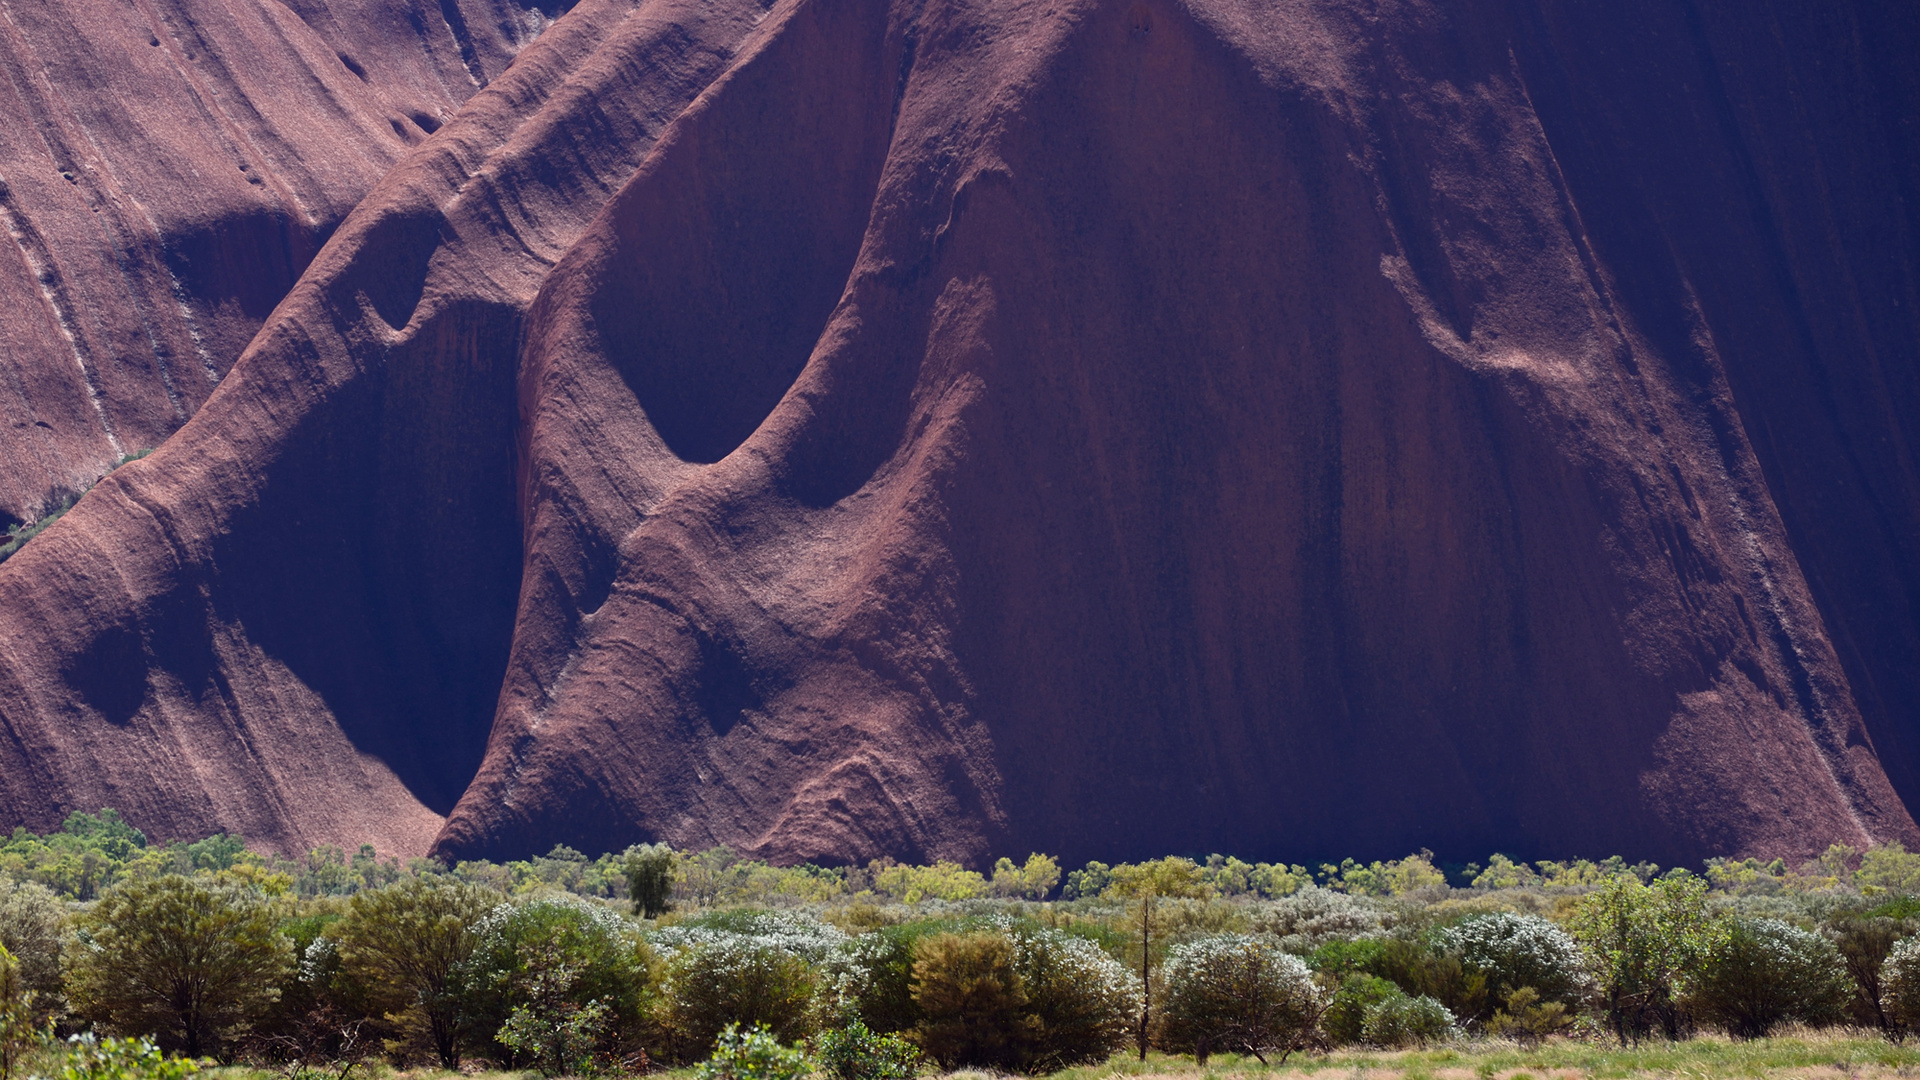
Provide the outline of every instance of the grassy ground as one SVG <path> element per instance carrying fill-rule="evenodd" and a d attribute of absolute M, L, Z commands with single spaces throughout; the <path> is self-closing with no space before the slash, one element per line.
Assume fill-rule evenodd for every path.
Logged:
<path fill-rule="evenodd" d="M 1920 1076 L 1920 1045 L 1894 1045 L 1870 1032 L 1805 1031 L 1751 1042 L 1735 1042 L 1719 1037 L 1703 1037 L 1677 1043 L 1651 1042 L 1638 1046 L 1556 1039 L 1532 1048 L 1496 1041 L 1479 1041 L 1424 1050 L 1395 1052 L 1343 1050 L 1326 1055 L 1291 1056 L 1284 1064 L 1262 1065 L 1254 1058 L 1214 1057 L 1203 1070 L 1190 1059 L 1150 1055 L 1145 1064 L 1131 1057 L 1118 1057 L 1104 1065 L 1061 1073 L 1058 1080 L 1103 1080 L 1108 1077 L 1163 1077 L 1169 1080 L 1281 1080 L 1285 1077 L 1350 1077 L 1354 1080 L 1607 1080 L 1656 1077 L 1695 1080 L 1778 1077 L 1836 1080 Z"/>
<path fill-rule="evenodd" d="M 1632 1048 L 1612 1043 L 1557 1039 L 1532 1048 L 1488 1039 L 1413 1051 L 1342 1050 L 1330 1054 L 1295 1055 L 1282 1064 L 1263 1065 L 1253 1058 L 1217 1055 L 1203 1069 L 1190 1058 L 1152 1054 L 1144 1064 L 1128 1053 L 1103 1064 L 1058 1073 L 1054 1080 L 1404 1080 L 1739 1080 L 1745 1078 L 1800 1080 L 1884 1080 L 1895 1077 L 1920 1079 L 1920 1043 L 1892 1044 L 1870 1032 L 1835 1030 L 1790 1032 L 1774 1038 L 1741 1043 L 1710 1035 L 1677 1043 L 1651 1042 Z M 273 1070 L 235 1066 L 208 1070 L 198 1075 L 206 1080 L 540 1080 L 537 1073 L 482 1071 L 451 1073 L 436 1069 L 394 1070 L 381 1063 L 356 1066 L 343 1078 L 339 1069 Z M 928 1080 L 1001 1080 L 985 1072 L 963 1071 Z M 693 1080 L 692 1068 L 651 1073 L 658 1080 Z M 30 1060 L 20 1072 L 28 1077 L 39 1071 Z"/>

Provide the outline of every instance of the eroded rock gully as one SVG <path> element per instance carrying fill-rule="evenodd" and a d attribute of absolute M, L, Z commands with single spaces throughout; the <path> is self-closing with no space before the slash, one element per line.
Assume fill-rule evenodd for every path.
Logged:
<path fill-rule="evenodd" d="M 1075 860 L 1217 850 L 1289 859 L 1434 851 L 1691 859 L 1714 853 L 1808 855 L 1835 841 L 1920 840 L 1905 800 L 1920 797 L 1920 480 L 1911 443 L 1920 407 L 1915 289 L 1920 17 L 1895 5 L 1236 2 L 1232 0 L 779 0 L 773 4 L 582 0 L 387 173 L 335 231 L 196 415 L 152 456 L 122 468 L 0 570 L 0 812 L 43 827 L 71 808 L 113 804 L 163 835 L 234 829 L 283 848 L 371 838 L 389 851 L 501 856 L 657 838 L 791 859 L 982 857 L 1037 848 Z"/>

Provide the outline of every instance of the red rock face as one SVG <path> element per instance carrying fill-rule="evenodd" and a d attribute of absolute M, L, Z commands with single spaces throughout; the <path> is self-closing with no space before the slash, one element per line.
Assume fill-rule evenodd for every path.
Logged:
<path fill-rule="evenodd" d="M 1913 16 L 1869 8 L 1493 5 L 811 0 L 729 4 L 588 2 L 565 17 L 378 185 L 331 238 L 204 409 L 153 456 L 122 469 L 0 571 L 0 606 L 36 630 L 0 641 L 0 809 L 29 824 L 109 803 L 166 835 L 233 827 L 281 848 L 353 840 L 449 856 L 717 841 L 776 859 L 963 858 L 1040 849 L 1074 859 L 1220 850 L 1268 858 L 1403 854 L 1810 855 L 1832 842 L 1920 841 L 1905 805 L 1920 745 L 1920 471 L 1914 468 L 1917 235 L 1902 206 L 1920 178 Z"/>
<path fill-rule="evenodd" d="M 559 9 L 504 0 L 298 0 L 292 4 L 187 0 L 50 0 L 6 7 L 0 32 L 0 217 L 12 238 L 0 260 L 0 525 L 36 518 L 50 500 L 83 489 L 127 453 L 156 446 L 198 409 L 346 213 L 402 156 L 507 64 Z"/>

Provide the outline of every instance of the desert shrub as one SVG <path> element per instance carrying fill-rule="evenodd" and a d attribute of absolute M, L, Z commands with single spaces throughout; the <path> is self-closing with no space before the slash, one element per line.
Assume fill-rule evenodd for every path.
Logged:
<path fill-rule="evenodd" d="M 834 966 L 845 974 L 841 984 L 849 1011 L 871 1030 L 886 1034 L 909 1030 L 919 1022 L 921 1015 L 913 1000 L 912 974 L 915 943 L 922 938 L 949 928 L 945 921 L 924 921 L 880 928 L 850 940 L 837 957 Z"/>
<path fill-rule="evenodd" d="M 38 1024 L 60 1010 L 62 1003 L 60 965 L 61 943 L 67 919 L 66 907 L 48 888 L 33 882 L 15 882 L 0 875 L 0 946 L 10 951 L 16 965 L 16 976 L 23 991 L 32 995 L 30 1010 Z"/>
<path fill-rule="evenodd" d="M 1262 905 L 1252 916 L 1251 930 L 1276 936 L 1285 951 L 1305 956 L 1329 942 L 1378 936 L 1392 925 L 1391 913 L 1382 903 L 1368 897 L 1339 892 L 1317 887 L 1306 887 L 1291 895 Z"/>
<path fill-rule="evenodd" d="M 124 882 L 108 890 L 92 909 L 74 917 L 76 933 L 68 957 L 67 990 L 74 1006 L 83 1015 L 120 1032 L 153 1037 L 194 1057 L 220 1048 L 228 1036 L 244 1029 L 273 1002 L 294 961 L 291 944 L 281 932 L 265 899 L 250 890 L 212 885 L 177 874 Z"/>
<path fill-rule="evenodd" d="M 680 947 L 668 960 L 665 988 L 665 1020 L 673 1038 L 675 1053 L 684 1059 L 703 1055 L 716 1045 L 715 1040 L 729 1026 L 741 1022 L 771 1031 L 774 1039 L 791 1042 L 805 1036 L 814 1028 L 817 981 L 813 966 L 802 955 L 763 938 L 738 934 L 716 933 Z"/>
<path fill-rule="evenodd" d="M 1897 942 L 1890 950 L 1880 974 L 1882 990 L 1881 1004 L 1896 1035 L 1920 1029 L 1920 937 L 1910 937 Z"/>
<path fill-rule="evenodd" d="M 1439 933 L 1440 947 L 1459 956 L 1466 969 L 1485 975 L 1489 990 L 1503 1001 L 1521 988 L 1532 987 L 1539 999 L 1571 1004 L 1578 1000 L 1581 987 L 1582 967 L 1578 945 L 1569 934 L 1544 917 L 1501 912 L 1474 916 Z"/>
<path fill-rule="evenodd" d="M 1796 1021 L 1813 1025 L 1835 1024 L 1843 1018 L 1849 990 L 1841 957 L 1831 941 L 1822 936 L 1772 919 L 1729 919 L 1727 933 L 1708 950 L 1692 988 L 1689 1003 L 1701 1020 L 1723 1027 L 1733 1037 L 1747 1039 L 1764 1037 L 1783 1022 Z"/>
<path fill-rule="evenodd" d="M 437 876 L 410 878 L 351 896 L 346 914 L 328 935 L 338 946 L 323 945 L 302 955 L 318 965 L 302 974 L 317 980 L 327 965 L 336 965 L 363 988 L 369 1004 L 378 1012 L 402 1017 L 405 1024 L 423 1030 L 443 1068 L 458 1068 L 462 988 L 459 973 L 478 941 L 473 927 L 501 903 L 499 895 L 489 889 Z"/>
<path fill-rule="evenodd" d="M 993 896 L 1043 900 L 1051 893 L 1060 881 L 1061 873 L 1058 863 L 1051 856 L 1035 853 L 1029 856 L 1023 865 L 1016 866 L 1011 859 L 1003 857 L 996 862 L 989 889 Z"/>
<path fill-rule="evenodd" d="M 1563 1033 L 1572 1027 L 1577 1018 L 1567 1004 L 1560 1001 L 1542 1001 L 1537 991 L 1530 985 L 1510 992 L 1503 1007 L 1495 1012 L 1485 1024 L 1485 1030 L 1494 1035 L 1526 1043 L 1536 1043 L 1551 1035 Z"/>
<path fill-rule="evenodd" d="M 1701 962 L 1726 933 L 1724 923 L 1707 912 L 1705 880 L 1684 874 L 1657 879 L 1649 886 L 1630 874 L 1617 874 L 1579 903 L 1571 927 L 1598 985 L 1608 1025 L 1622 1041 L 1637 1040 L 1657 1030 L 1668 1038 L 1678 1038 L 1687 1023 L 1680 1005 Z"/>
<path fill-rule="evenodd" d="M 1444 950 L 1437 944 L 1421 938 L 1389 938 L 1382 941 L 1367 970 L 1393 982 L 1410 997 L 1429 997 L 1444 1005 L 1455 1018 L 1477 1024 L 1492 1012 L 1493 1002 L 1486 974 L 1468 969 L 1458 954 Z"/>
<path fill-rule="evenodd" d="M 1051 930 L 1017 929 L 1013 934 L 1016 966 L 1030 1013 L 1036 1022 L 1031 1049 L 1020 1067 L 1027 1073 L 1048 1073 L 1076 1065 L 1102 1062 L 1127 1043 L 1143 1000 L 1140 980 L 1091 941 Z"/>
<path fill-rule="evenodd" d="M 913 1000 L 922 1017 L 914 1030 L 914 1040 L 927 1055 L 949 1069 L 964 1066 L 1017 1069 L 1030 1054 L 1039 1023 L 1030 1011 L 1013 941 L 1006 934 L 991 930 L 934 935 L 917 943 L 913 968 Z"/>
<path fill-rule="evenodd" d="M 1268 1053 L 1277 1053 L 1282 1061 L 1312 1035 L 1329 999 L 1302 960 L 1281 950 L 1273 939 L 1241 935 L 1218 935 L 1183 943 L 1171 948 L 1165 968 L 1166 988 L 1161 1039 L 1168 1048 L 1192 1052 L 1203 1066 L 1210 1053 L 1233 1051 L 1250 1053 L 1264 1062 Z"/>
<path fill-rule="evenodd" d="M 623 857 L 622 865 L 634 914 L 653 919 L 669 910 L 678 858 L 672 848 L 664 844 L 649 844 L 630 847 Z"/>
<path fill-rule="evenodd" d="M 1355 1044 L 1364 1041 L 1364 1027 L 1368 1010 L 1388 998 L 1404 996 L 1404 992 L 1389 980 L 1354 970 L 1342 978 L 1321 1021 L 1321 1031 L 1333 1045 Z"/>
<path fill-rule="evenodd" d="M 803 1080 L 811 1073 L 811 1064 L 803 1051 L 782 1045 L 768 1029 L 758 1025 L 743 1033 L 736 1024 L 729 1024 L 717 1034 L 713 1054 L 695 1070 L 699 1080 Z"/>
<path fill-rule="evenodd" d="M 822 1073 L 837 1080 L 906 1080 L 916 1074 L 920 1055 L 912 1044 L 896 1036 L 876 1033 L 856 1018 L 844 1027 L 826 1031 L 817 1036 L 812 1045 L 813 1055 Z"/>
<path fill-rule="evenodd" d="M 143 1038 L 99 1038 L 89 1032 L 70 1037 L 52 1073 L 61 1080 L 184 1080 L 212 1062 L 188 1058 L 168 1057 L 153 1041 Z"/>
<path fill-rule="evenodd" d="M 550 1074 L 577 1070 L 590 1055 L 617 1058 L 637 1039 L 651 1000 L 654 956 L 632 927 L 605 906 L 571 896 L 546 895 L 516 904 L 501 904 L 475 924 L 472 953 L 457 968 L 464 1026 L 476 1047 L 490 1043 L 507 1051 L 493 1055 L 507 1064 L 528 1063 Z"/>
<path fill-rule="evenodd" d="M 1828 931 L 1848 974 L 1851 990 L 1848 1005 L 1849 1018 L 1857 1025 L 1891 1030 L 1892 1024 L 1881 1004 L 1883 965 L 1894 945 L 1902 935 L 1903 925 L 1898 920 L 1869 912 L 1844 914 L 1833 919 Z"/>
<path fill-rule="evenodd" d="M 27 989 L 22 978 L 22 968 L 13 955 L 4 945 L 0 945 L 0 1080 L 10 1080 L 16 1066 L 21 1059 L 38 1042 L 33 1007 L 33 992 Z"/>
<path fill-rule="evenodd" d="M 281 930 L 291 941 L 299 963 L 279 987 L 278 999 L 258 1018 L 242 1047 L 248 1060 L 293 1068 L 363 1060 L 379 1047 L 390 1026 L 376 1019 L 381 1010 L 373 1005 L 361 984 L 343 972 L 337 942 L 327 934 L 339 924 L 341 913 L 328 910 L 316 914 L 291 918 L 281 922 Z"/>
<path fill-rule="evenodd" d="M 1392 1048 L 1425 1045 L 1455 1038 L 1459 1034 L 1453 1014 L 1440 1002 L 1425 996 L 1407 996 L 1403 994 L 1385 999 L 1367 1009 L 1363 1029 L 1364 1041 L 1377 1046 Z"/>

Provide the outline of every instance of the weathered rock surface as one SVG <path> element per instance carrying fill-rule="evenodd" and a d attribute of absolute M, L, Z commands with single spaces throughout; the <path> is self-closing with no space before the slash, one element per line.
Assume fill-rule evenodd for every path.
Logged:
<path fill-rule="evenodd" d="M 0 525 L 36 519 L 51 498 L 83 489 L 127 452 L 156 446 L 198 408 L 347 212 L 413 146 L 495 74 L 560 11 L 552 0 L 85 0 L 8 0 L 0 9 L 0 221 L 11 237 L 0 257 Z"/>
<path fill-rule="evenodd" d="M 116 805 L 161 832 L 235 828 L 284 847 L 372 838 L 392 849 L 499 855 L 661 838 L 798 860 L 1051 851 L 1071 859 L 1212 850 L 1301 859 L 1349 853 L 1809 854 L 1834 841 L 1920 840 L 1902 797 L 1920 798 L 1920 482 L 1912 445 L 1920 405 L 1919 234 L 1907 211 L 1920 178 L 1920 18 L 1893 5 L 1246 2 L 1234 0 L 779 0 L 774 6 L 587 0 L 374 189 L 334 235 L 204 409 L 154 455 L 120 470 L 1 570 L 0 813 L 44 825 L 72 806 Z"/>

